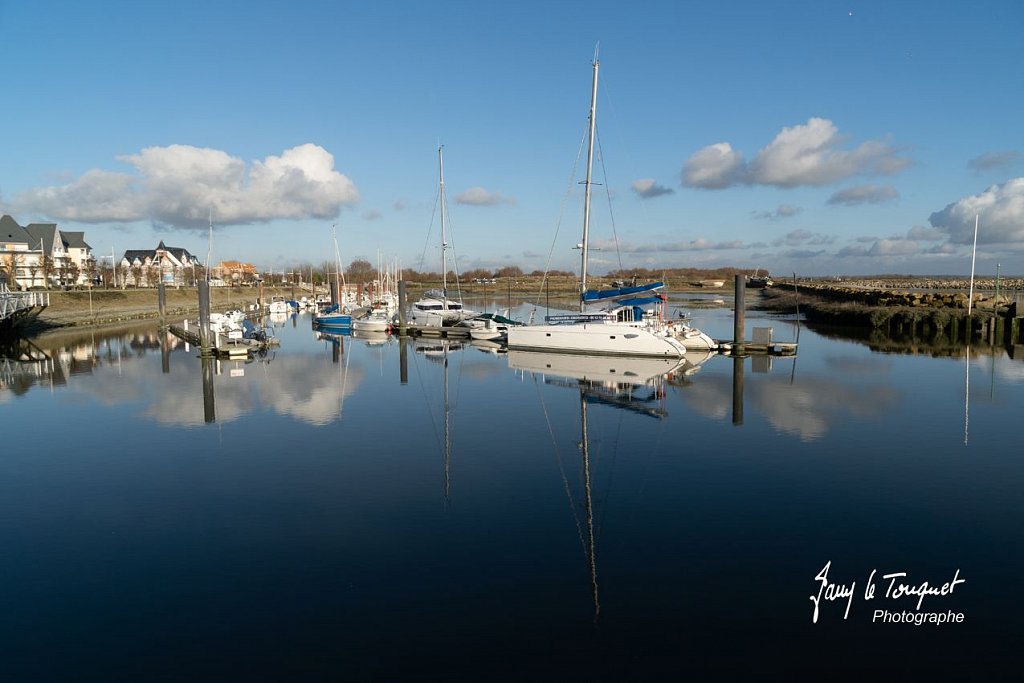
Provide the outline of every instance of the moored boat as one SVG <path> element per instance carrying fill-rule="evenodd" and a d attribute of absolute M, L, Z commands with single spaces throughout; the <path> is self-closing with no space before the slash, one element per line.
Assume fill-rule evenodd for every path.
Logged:
<path fill-rule="evenodd" d="M 592 175 L 596 132 L 596 113 L 599 61 L 595 56 L 593 64 L 592 92 L 589 121 L 588 149 L 584 199 L 579 312 L 547 316 L 544 325 L 533 324 L 511 327 L 508 331 L 508 347 L 513 349 L 567 353 L 680 358 L 690 349 L 713 349 L 717 346 L 713 338 L 685 324 L 665 321 L 665 295 L 660 292 L 664 286 L 662 282 L 617 287 L 606 290 L 587 290 Z"/>

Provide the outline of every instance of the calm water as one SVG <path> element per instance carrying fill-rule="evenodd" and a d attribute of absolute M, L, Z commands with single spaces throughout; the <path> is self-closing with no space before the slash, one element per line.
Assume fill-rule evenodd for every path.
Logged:
<path fill-rule="evenodd" d="M 58 680 L 679 679 L 759 678 L 776 671 L 815 680 L 1020 673 L 1021 616 L 1024 365 L 997 348 L 945 357 L 877 353 L 859 342 L 829 339 L 803 328 L 796 359 L 693 358 L 669 378 L 629 387 L 615 378 L 642 382 L 663 368 L 612 360 L 576 363 L 455 344 L 409 344 L 383 339 L 319 339 L 303 316 L 275 324 L 282 347 L 255 362 L 210 365 L 207 385 L 195 350 L 151 332 L 85 338 L 50 351 L 52 365 L 5 365 L 0 392 L 3 438 L 0 464 L 0 680 Z M 950 583 L 960 570 L 953 594 L 924 597 L 921 613 L 963 613 L 963 624 L 872 623 L 874 609 L 917 612 L 917 597 L 886 598 L 887 573 L 906 572 L 907 585 Z M 829 580 L 855 586 L 852 600 L 821 601 L 818 622 L 811 623 L 820 572 L 830 560 Z M 698 325 L 720 338 L 732 336 L 729 311 L 697 311 Z M 748 312 L 748 327 L 773 326 L 777 340 L 796 337 L 792 322 Z M 863 598 L 872 569 L 879 593 Z"/>

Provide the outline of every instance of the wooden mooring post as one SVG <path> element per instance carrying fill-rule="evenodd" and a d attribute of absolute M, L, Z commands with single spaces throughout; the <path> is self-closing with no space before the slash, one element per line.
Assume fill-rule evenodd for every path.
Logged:
<path fill-rule="evenodd" d="M 212 354 L 214 341 L 212 337 L 210 326 L 210 296 L 209 283 L 205 280 L 200 280 L 198 284 L 200 349 L 201 355 L 207 355 Z"/>
<path fill-rule="evenodd" d="M 407 298 L 407 282 L 401 279 L 398 283 L 398 318 L 399 336 L 403 337 L 408 334 L 406 316 Z"/>
<path fill-rule="evenodd" d="M 746 280 L 745 276 L 741 274 L 736 274 L 734 281 L 735 292 L 734 297 L 734 327 L 733 354 L 743 354 L 744 350 L 745 322 L 745 300 Z"/>
<path fill-rule="evenodd" d="M 158 312 L 160 328 L 162 329 L 166 327 L 166 285 L 161 281 L 158 285 L 157 289 L 158 307 Z"/>

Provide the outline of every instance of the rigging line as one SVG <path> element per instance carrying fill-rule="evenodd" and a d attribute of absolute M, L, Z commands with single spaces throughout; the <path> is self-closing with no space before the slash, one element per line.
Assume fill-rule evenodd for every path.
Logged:
<path fill-rule="evenodd" d="M 423 251 L 419 262 L 418 269 L 423 273 L 426 252 L 429 246 L 435 217 L 437 213 L 438 202 L 440 201 L 440 190 L 439 188 L 435 198 L 435 203 L 432 211 L 430 223 L 428 227 L 428 233 L 425 242 Z"/>
<path fill-rule="evenodd" d="M 576 526 L 581 548 L 586 556 L 587 551 L 586 540 L 585 542 L 582 524 L 577 512 L 577 507 L 572 494 L 565 471 L 560 452 L 543 396 L 537 381 L 536 375 L 532 375 L 533 381 L 552 442 L 553 448 L 565 491 L 570 504 L 570 508 Z"/>
<path fill-rule="evenodd" d="M 604 160 L 603 149 L 601 145 L 601 141 L 600 132 L 598 131 L 597 135 L 598 155 L 604 180 L 605 192 L 608 204 L 608 208 L 610 220 L 619 268 L 621 272 L 623 269 L 619 241 L 617 235 L 616 224 L 611 200 L 610 185 L 608 179 Z"/>
<path fill-rule="evenodd" d="M 558 218 L 556 224 L 555 234 L 552 240 L 537 298 L 534 303 L 533 310 L 530 315 L 531 321 L 544 293 L 545 286 L 558 236 L 565 212 L 565 208 L 572 194 L 573 180 L 576 176 L 589 129 L 589 122 L 582 135 L 575 160 L 568 179 L 566 191 L 563 196 L 560 204 Z"/>
<path fill-rule="evenodd" d="M 597 525 L 598 531 L 598 538 L 603 527 L 604 518 L 609 506 L 608 503 L 615 466 L 619 450 L 618 448 L 620 441 L 625 414 L 624 412 L 620 412 L 612 447 L 612 455 L 603 497 L 603 501 L 601 515 Z M 594 463 L 596 466 L 596 457 Z"/>
<path fill-rule="evenodd" d="M 450 243 L 450 247 L 453 253 L 452 263 L 453 261 L 452 269 L 455 275 L 455 282 L 459 295 L 459 303 L 462 304 L 461 286 L 458 267 L 458 259 L 455 247 L 454 234 L 454 230 L 449 212 L 446 211 L 447 226 L 449 227 L 447 239 Z M 447 207 L 447 201 L 445 201 L 443 206 Z"/>
<path fill-rule="evenodd" d="M 410 349 L 413 354 L 413 364 L 416 370 L 416 373 L 427 410 L 428 417 L 430 418 L 430 423 L 435 439 L 435 444 L 443 455 L 443 445 L 440 438 L 433 410 L 430 402 L 427 396 L 425 386 L 418 362 L 415 360 L 416 356 L 414 347 Z"/>

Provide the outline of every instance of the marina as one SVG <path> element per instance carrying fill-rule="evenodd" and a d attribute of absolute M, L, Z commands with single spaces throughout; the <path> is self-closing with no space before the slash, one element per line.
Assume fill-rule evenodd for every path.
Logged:
<path fill-rule="evenodd" d="M 9 426 L 0 467 L 0 515 L 19 524 L 5 526 L 4 631 L 15 655 L 4 658 L 9 671 L 75 666 L 81 672 L 108 670 L 107 638 L 121 640 L 118 669 L 133 676 L 159 667 L 173 678 L 195 670 L 193 660 L 166 646 L 187 631 L 209 667 L 247 675 L 374 678 L 438 667 L 468 677 L 487 661 L 509 661 L 511 673 L 543 667 L 559 672 L 668 675 L 683 651 L 693 671 L 713 676 L 737 637 L 768 666 L 793 655 L 796 641 L 817 635 L 807 599 L 821 564 L 832 558 L 834 571 L 907 570 L 928 578 L 960 567 L 965 591 L 940 604 L 969 616 L 958 628 L 928 635 L 950 644 L 969 638 L 975 656 L 998 652 L 999 608 L 975 584 L 1010 579 L 1011 566 L 989 556 L 989 541 L 1020 548 L 1020 532 L 1004 511 L 1020 504 L 1020 461 L 1001 436 L 1014 417 L 1024 378 L 1022 362 L 984 344 L 950 357 L 873 352 L 866 344 L 801 329 L 799 356 L 728 357 L 711 351 L 674 360 L 523 352 L 466 340 L 315 332 L 309 312 L 271 323 L 280 345 L 261 357 L 207 359 L 155 325 L 125 334 L 83 330 L 52 347 L 36 340 L 41 356 L 8 362 L 0 382 L 0 407 Z M 822 608 L 822 618 L 867 656 L 886 647 L 859 601 L 845 623 L 840 610 Z M 56 434 L 34 429 L 35 415 L 56 413 L 78 430 L 73 450 Z M 797 337 L 792 317 L 751 310 L 747 326 Z M 702 310 L 698 323 L 716 338 L 728 338 L 735 324 L 730 310 Z M 39 665 L 39 620 L 64 653 L 57 664 Z M 452 661 L 440 654 L 452 637 L 479 654 Z M 819 667 L 846 647 L 828 640 L 807 663 Z M 375 655 L 386 641 L 416 663 Z M 643 654 L 643 663 L 624 668 L 620 647 Z M 111 448 L 108 435 L 115 430 L 136 449 Z M 493 301 L 470 300 L 474 308 L 493 308 Z"/>
<path fill-rule="evenodd" d="M 1024 151 L 1020 142 L 1021 3 L 770 3 L 331 3 L 99 3 L 0 3 L 8 53 L 0 142 L 0 683 L 92 682 L 579 681 L 998 681 L 1019 679 L 1024 595 L 1024 470 L 1018 426 L 1024 398 Z"/>

